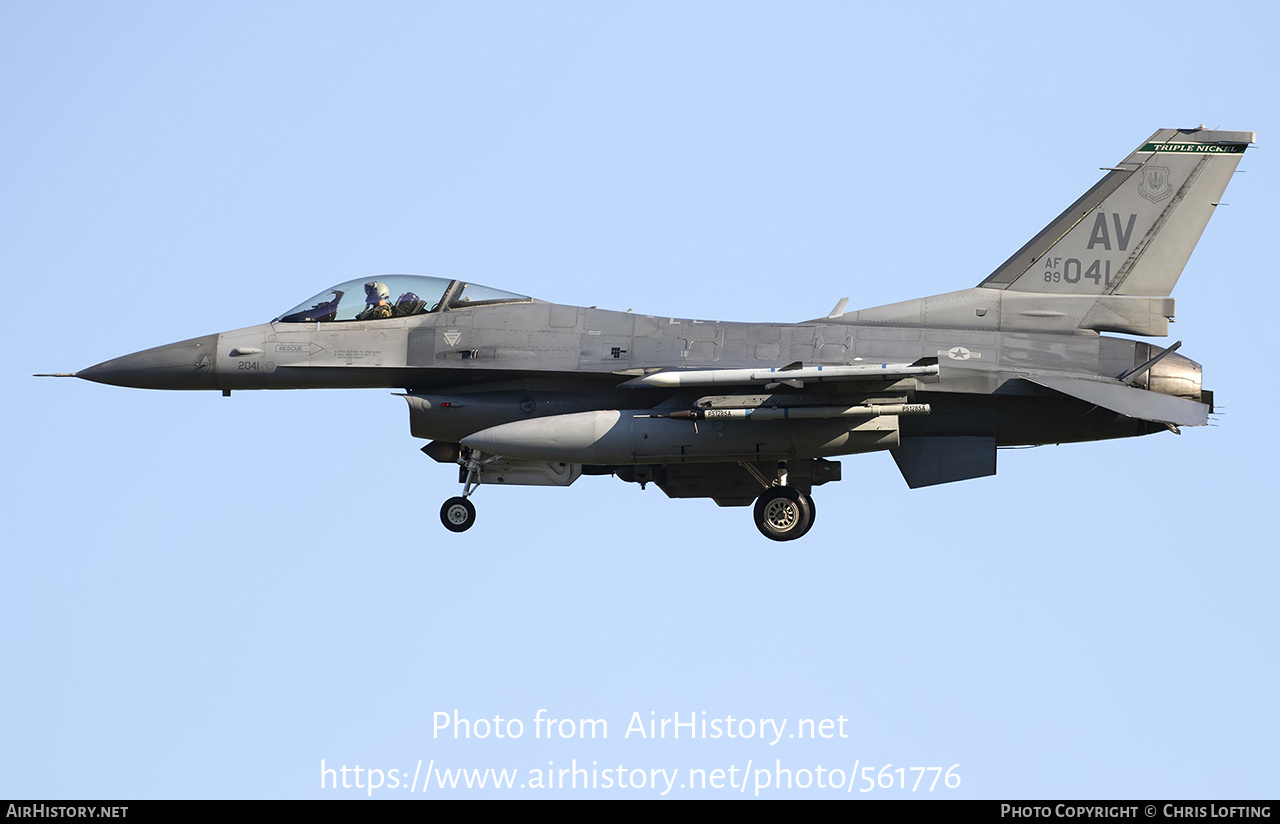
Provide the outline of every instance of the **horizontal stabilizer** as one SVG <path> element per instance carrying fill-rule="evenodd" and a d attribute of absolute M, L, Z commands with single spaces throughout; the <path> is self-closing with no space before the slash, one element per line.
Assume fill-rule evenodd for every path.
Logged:
<path fill-rule="evenodd" d="M 956 436 L 903 437 L 899 446 L 889 450 L 910 489 L 988 476 L 996 474 L 996 443 L 994 437 Z"/>
<path fill-rule="evenodd" d="M 1167 424 L 1193 426 L 1206 425 L 1210 408 L 1205 404 L 1179 397 L 1136 388 L 1120 383 L 1075 378 L 1035 375 L 1022 375 L 1026 380 L 1133 418 Z"/>

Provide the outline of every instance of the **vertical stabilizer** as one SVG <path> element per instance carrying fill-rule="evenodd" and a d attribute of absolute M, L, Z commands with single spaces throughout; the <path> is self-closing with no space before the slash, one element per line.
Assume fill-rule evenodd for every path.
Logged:
<path fill-rule="evenodd" d="M 1158 131 L 1059 216 L 979 285 L 1012 291 L 1090 295 L 1169 296 L 1248 145 L 1256 140 L 1254 133 L 1200 129 Z"/>

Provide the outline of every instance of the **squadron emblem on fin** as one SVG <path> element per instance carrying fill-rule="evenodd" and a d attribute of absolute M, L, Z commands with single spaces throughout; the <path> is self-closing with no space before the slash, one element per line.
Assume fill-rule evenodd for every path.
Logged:
<path fill-rule="evenodd" d="M 1138 190 L 1142 196 L 1153 203 L 1158 202 L 1168 197 L 1173 191 L 1170 181 L 1169 169 L 1162 166 L 1144 167 Z"/>

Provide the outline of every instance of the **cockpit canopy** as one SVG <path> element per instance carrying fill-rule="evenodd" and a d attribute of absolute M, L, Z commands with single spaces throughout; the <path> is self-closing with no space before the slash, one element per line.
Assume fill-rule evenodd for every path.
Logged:
<path fill-rule="evenodd" d="M 402 317 L 471 307 L 475 305 L 529 301 L 530 297 L 460 281 L 434 277 L 407 275 L 382 275 L 369 278 L 354 279 L 337 285 L 307 300 L 277 318 L 272 322 L 337 322 Z"/>

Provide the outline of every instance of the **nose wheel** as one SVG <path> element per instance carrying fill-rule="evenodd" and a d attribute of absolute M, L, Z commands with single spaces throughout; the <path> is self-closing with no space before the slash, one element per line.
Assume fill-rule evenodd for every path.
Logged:
<path fill-rule="evenodd" d="M 443 504 L 440 514 L 441 520 L 445 528 L 453 532 L 463 532 L 470 528 L 475 522 L 476 512 L 474 505 L 465 497 L 454 497 L 449 499 Z"/>
<path fill-rule="evenodd" d="M 462 473 L 463 495 L 449 499 L 443 504 L 440 513 L 441 522 L 449 531 L 457 533 L 464 532 L 473 526 L 476 518 L 476 509 L 469 499 L 470 495 L 482 484 L 484 466 L 497 460 L 498 456 L 492 456 L 486 459 L 478 451 L 464 448 L 458 458 Z"/>
<path fill-rule="evenodd" d="M 812 497 L 792 487 L 782 486 L 773 486 L 762 493 L 757 500 L 754 509 L 754 515 L 758 529 L 765 537 L 778 541 L 796 540 L 808 532 L 814 521 L 815 509 Z"/>

